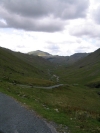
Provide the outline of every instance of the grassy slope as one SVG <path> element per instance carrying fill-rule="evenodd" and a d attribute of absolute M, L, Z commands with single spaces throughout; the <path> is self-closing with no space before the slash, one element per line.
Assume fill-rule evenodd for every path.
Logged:
<path fill-rule="evenodd" d="M 68 126 L 68 129 L 65 128 L 64 132 L 70 130 L 71 133 L 99 133 L 100 131 L 99 124 L 100 126 L 100 96 L 98 95 L 97 94 L 98 89 L 90 89 L 86 87 L 85 88 L 80 86 L 74 86 L 70 85 L 70 86 L 61 87 L 51 90 L 40 89 L 30 88 L 31 89 L 27 88 L 19 87 L 18 86 L 9 84 L 5 82 L 5 83 L 2 82 L 0 87 L 0 91 L 7 94 L 12 96 L 29 107 L 29 108 L 34 110 L 39 114 L 49 120 L 58 123 L 58 124 L 62 124 L 62 126 L 60 125 L 58 126 L 64 127 Z M 63 129 L 59 129 L 57 130 L 61 130 Z"/>
<path fill-rule="evenodd" d="M 25 62 L 33 66 L 34 66 L 39 69 L 43 71 L 47 71 L 48 69 L 52 69 L 53 66 L 52 63 L 51 63 L 43 58 L 42 57 L 30 55 L 17 52 L 13 52 L 14 55 Z"/>
<path fill-rule="evenodd" d="M 15 81 L 13 82 L 28 84 L 45 84 L 49 83 L 51 84 L 52 82 L 47 80 L 48 78 L 48 76 L 47 71 L 45 71 L 41 69 L 38 69 L 40 68 L 35 66 L 37 65 L 31 65 L 33 64 L 26 62 L 28 61 L 22 60 L 22 59 L 15 56 L 12 51 L 6 49 L 0 48 L 0 73 L 1 71 L 0 75 L 0 79 L 2 80 L 6 80 L 11 82 Z M 37 59 L 37 62 L 41 61 Z M 44 63 L 43 60 L 42 62 Z M 41 63 L 40 64 L 41 66 Z"/>
<path fill-rule="evenodd" d="M 61 67 L 57 69 L 57 74 L 58 72 L 61 78 L 61 81 L 65 83 L 76 84 L 82 84 L 84 85 L 95 80 L 95 81 L 100 79 L 100 68 L 99 70 L 100 66 L 100 49 L 99 49 L 93 53 L 89 55 L 83 59 L 77 62 L 73 65 L 69 67 Z"/>

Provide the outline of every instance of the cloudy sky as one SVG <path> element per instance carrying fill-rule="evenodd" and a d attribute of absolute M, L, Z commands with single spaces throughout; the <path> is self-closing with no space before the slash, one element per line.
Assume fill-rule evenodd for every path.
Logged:
<path fill-rule="evenodd" d="M 15 51 L 19 51 L 25 53 L 29 52 L 30 51 L 40 50 L 48 52 L 55 55 L 70 55 L 79 52 L 90 52 L 94 51 L 99 48 L 100 48 L 100 0 L 46 0 L 0 0 L 0 45 L 1 47 L 5 47 Z"/>

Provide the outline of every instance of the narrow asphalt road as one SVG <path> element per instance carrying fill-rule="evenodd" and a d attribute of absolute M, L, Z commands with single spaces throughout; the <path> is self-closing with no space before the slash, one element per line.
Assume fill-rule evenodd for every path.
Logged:
<path fill-rule="evenodd" d="M 52 89 L 62 86 L 64 86 L 64 84 L 60 84 L 51 86 L 46 87 L 44 86 L 33 86 L 20 84 L 15 84 L 24 88 L 35 88 L 39 89 L 37 88 L 44 89 Z"/>
<path fill-rule="evenodd" d="M 30 111 L 24 107 L 19 103 L 12 98 L 4 94 L 0 93 L 0 133 L 57 133 L 55 129 L 50 125 L 48 124 L 43 120 L 37 116 L 36 115 L 35 113 Z"/>

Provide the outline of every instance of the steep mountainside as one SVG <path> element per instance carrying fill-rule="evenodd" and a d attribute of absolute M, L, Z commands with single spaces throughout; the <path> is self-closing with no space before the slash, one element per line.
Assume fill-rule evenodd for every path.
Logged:
<path fill-rule="evenodd" d="M 50 62 L 46 60 L 40 56 L 36 56 L 25 54 L 18 52 L 13 52 L 13 56 L 14 55 L 20 59 L 21 59 L 25 62 L 31 64 L 29 65 L 35 66 L 35 67 L 45 71 L 48 69 L 52 69 L 52 68 L 54 65 Z"/>
<path fill-rule="evenodd" d="M 46 59 L 54 63 L 61 65 L 70 65 L 85 57 L 89 54 L 87 53 L 77 53 L 75 54 L 74 54 L 70 56 L 55 56 L 49 57 Z"/>
<path fill-rule="evenodd" d="M 65 67 L 64 69 L 64 67 L 58 68 L 58 70 L 57 71 L 63 80 L 62 81 L 64 82 L 76 84 L 88 84 L 92 83 L 90 84 L 94 83 L 95 85 L 100 84 L 100 49 L 99 49 L 94 52 L 90 54 L 86 57 L 76 62 L 76 63 L 69 67 Z"/>
<path fill-rule="evenodd" d="M 75 59 L 84 58 L 78 61 L 71 66 L 70 67 L 66 66 L 65 67 L 60 65 L 59 67 L 55 67 L 57 66 L 53 64 L 41 57 L 24 54 L 18 52 L 14 52 L 7 49 L 1 48 L 0 49 L 0 73 L 1 71 L 0 78 L 2 80 L 6 80 L 6 81 L 22 83 L 29 84 L 36 84 L 36 82 L 40 84 L 44 83 L 45 82 L 43 81 L 48 79 L 48 81 L 46 82 L 51 83 L 49 80 L 50 79 L 51 81 L 51 78 L 54 74 L 59 75 L 60 81 L 60 82 L 67 83 L 76 83 L 88 84 L 91 82 L 99 82 L 100 80 L 100 49 L 99 49 L 92 53 L 87 56 L 86 56 L 86 54 L 75 54 L 71 56 L 70 55 L 70 60 L 74 61 L 73 60 Z M 61 61 L 65 58 L 61 57 L 60 59 Z M 83 57 L 85 58 L 82 57 L 85 56 L 87 57 Z M 68 61 L 68 56 L 67 59 Z"/>
<path fill-rule="evenodd" d="M 100 49 L 97 50 L 90 54 L 86 57 L 83 59 L 79 61 L 74 65 L 78 66 L 83 66 L 83 67 L 88 65 L 92 66 L 96 64 L 96 63 L 100 63 Z"/>
<path fill-rule="evenodd" d="M 1 82 L 2 80 L 11 82 L 27 84 L 48 84 L 50 83 L 51 85 L 51 81 L 47 80 L 49 79 L 48 73 L 48 69 L 52 66 L 49 67 L 49 65 L 50 63 L 42 59 L 38 58 L 36 58 L 36 59 L 30 56 L 23 54 L 14 52 L 7 49 L 3 48 L 0 47 L 0 78 Z M 42 70 L 42 68 L 43 64 L 44 66 Z M 34 63 L 38 62 L 37 63 L 37 64 Z M 41 65 L 42 63 L 42 67 Z M 39 66 L 40 64 L 40 68 Z"/>
<path fill-rule="evenodd" d="M 89 54 L 87 53 L 77 53 L 70 56 L 64 56 L 52 55 L 46 52 L 45 52 L 38 50 L 36 51 L 30 52 L 27 54 L 31 55 L 40 56 L 53 63 L 60 65 L 70 65 L 83 58 L 87 56 Z"/>

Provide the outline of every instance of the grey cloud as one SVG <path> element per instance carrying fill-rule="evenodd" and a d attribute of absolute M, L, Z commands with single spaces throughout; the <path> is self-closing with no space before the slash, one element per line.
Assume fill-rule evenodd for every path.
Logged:
<path fill-rule="evenodd" d="M 2 4 L 5 8 L 11 12 L 12 12 L 16 14 L 23 15 L 21 16 L 34 17 L 42 17 L 47 15 L 48 13 L 49 15 L 50 9 L 50 4 L 51 6 L 50 2 L 47 1 L 49 0 L 30 0 L 32 1 L 26 0 L 4 0 L 2 3 Z"/>
<path fill-rule="evenodd" d="M 15 47 L 20 48 L 27 48 L 23 45 L 18 45 Z"/>
<path fill-rule="evenodd" d="M 100 24 L 100 6 L 98 6 L 98 8 L 94 10 L 93 9 L 92 16 L 93 18 L 97 24 Z M 99 0 L 99 2 L 100 2 L 100 1 Z"/>
<path fill-rule="evenodd" d="M 16 18 L 12 20 L 11 18 L 8 18 L 7 22 L 9 27 L 19 29 L 23 29 L 27 31 L 39 31 L 52 32 L 59 31 L 64 29 L 64 22 L 59 20 L 52 20 L 45 22 L 45 20 L 43 21 L 36 19 L 28 19 L 20 16 L 16 16 Z"/>
<path fill-rule="evenodd" d="M 7 9 L 12 12 L 19 14 L 23 16 L 26 16 L 31 17 L 29 16 L 36 17 L 42 17 L 52 15 L 55 17 L 60 18 L 58 17 L 67 19 L 71 18 L 75 18 L 84 17 L 86 14 L 86 9 L 87 9 L 89 5 L 89 1 L 87 0 L 82 1 L 78 0 L 31 0 L 33 1 L 25 0 L 27 1 L 23 0 L 3 0 L 3 1 L 2 5 Z"/>
<path fill-rule="evenodd" d="M 1 21 L 0 22 L 0 27 L 3 28 L 7 27 L 7 25 Z"/>
<path fill-rule="evenodd" d="M 100 36 L 100 26 L 98 26 L 94 24 L 87 23 L 83 25 L 75 26 L 75 27 L 70 29 L 69 32 L 71 35 L 77 36 L 81 37 L 79 36 L 88 36 L 94 38 L 100 38 L 99 34 Z"/>
<path fill-rule="evenodd" d="M 90 48 L 88 46 L 86 47 L 81 46 L 79 47 L 75 50 L 75 53 L 85 53 L 87 50 L 88 49 Z"/>
<path fill-rule="evenodd" d="M 85 0 L 84 1 L 76 0 L 63 0 L 63 3 L 62 0 L 60 4 L 58 5 L 61 5 L 57 7 L 57 12 L 55 13 L 57 18 L 58 17 L 60 16 L 62 19 L 69 19 L 84 18 L 86 16 L 86 12 L 88 8 L 89 4 L 89 1 Z"/>
<path fill-rule="evenodd" d="M 100 40 L 98 40 L 97 44 L 96 42 L 96 47 L 100 48 Z"/>
<path fill-rule="evenodd" d="M 60 51 L 60 47 L 55 43 L 51 42 L 47 42 L 48 44 L 49 45 L 45 47 L 49 52 L 55 54 L 53 55 L 57 55 Z"/>
<path fill-rule="evenodd" d="M 58 51 L 60 49 L 58 45 L 54 43 L 50 42 L 47 42 L 50 44 L 45 48 L 49 48 L 47 49 Z"/>
<path fill-rule="evenodd" d="M 87 11 L 89 4 L 89 0 L 79 1 L 81 0 L 30 0 L 1 0 L 0 5 L 0 18 L 5 19 L 7 23 L 9 28 L 14 28 L 26 30 L 31 31 L 39 31 L 52 32 L 59 31 L 63 30 L 65 25 L 66 25 L 66 20 L 71 19 L 82 18 L 86 16 Z M 46 18 L 46 22 L 45 20 Z"/>

